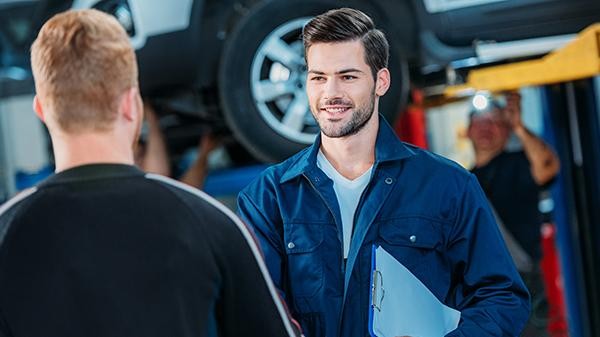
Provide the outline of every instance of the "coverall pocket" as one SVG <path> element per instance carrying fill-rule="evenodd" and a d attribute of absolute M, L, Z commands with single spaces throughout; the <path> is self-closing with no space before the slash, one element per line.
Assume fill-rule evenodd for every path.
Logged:
<path fill-rule="evenodd" d="M 319 248 L 323 241 L 323 224 L 290 223 L 284 225 L 284 241 L 287 257 L 288 270 L 292 294 L 296 297 L 307 297 L 314 296 L 322 286 L 323 282 L 323 254 Z"/>
<path fill-rule="evenodd" d="M 412 270 L 417 269 L 426 269 L 433 268 L 441 262 L 440 257 L 437 253 L 442 250 L 443 244 L 443 238 L 442 225 L 435 221 L 419 217 L 407 217 L 384 221 L 380 224 L 379 231 L 382 246 L 400 262 L 408 268 Z"/>

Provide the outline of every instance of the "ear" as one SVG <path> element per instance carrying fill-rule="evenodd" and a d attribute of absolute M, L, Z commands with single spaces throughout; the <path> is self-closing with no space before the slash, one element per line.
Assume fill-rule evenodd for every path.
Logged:
<path fill-rule="evenodd" d="M 131 121 L 136 121 L 142 118 L 142 113 L 141 100 L 139 96 L 138 90 L 136 87 L 132 87 L 125 92 L 121 97 L 120 106 L 120 111 L 125 119 Z"/>
<path fill-rule="evenodd" d="M 375 86 L 376 84 L 376 88 L 375 92 L 377 96 L 383 96 L 388 90 L 390 86 L 391 82 L 391 78 L 389 70 L 387 68 L 383 68 L 378 71 Z"/>
<path fill-rule="evenodd" d="M 45 118 L 43 109 L 42 104 L 38 96 L 36 95 L 35 94 L 33 101 L 33 109 L 38 118 L 44 123 L 45 123 Z"/>

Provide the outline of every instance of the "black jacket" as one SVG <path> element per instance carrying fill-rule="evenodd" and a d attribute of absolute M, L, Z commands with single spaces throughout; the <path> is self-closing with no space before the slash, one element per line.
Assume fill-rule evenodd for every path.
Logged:
<path fill-rule="evenodd" d="M 201 192 L 158 175 L 147 175 L 132 166 L 113 164 L 97 164 L 77 167 L 54 175 L 35 188 L 23 192 L 0 208 L 0 336 L 26 337 L 161 336 L 291 336 L 297 334 L 269 277 L 251 233 L 229 210 Z"/>

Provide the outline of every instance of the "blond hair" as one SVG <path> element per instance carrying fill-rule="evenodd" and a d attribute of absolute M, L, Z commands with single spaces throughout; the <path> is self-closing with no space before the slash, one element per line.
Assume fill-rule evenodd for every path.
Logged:
<path fill-rule="evenodd" d="M 120 98 L 125 91 L 138 85 L 137 80 L 138 73 L 135 55 L 125 31 L 114 17 L 99 11 L 89 10 L 69 11 L 55 15 L 44 24 L 31 48 L 31 62 L 37 92 L 44 104 L 53 111 L 52 118 L 61 130 L 71 133 L 79 133 L 87 131 L 106 131 L 111 129 L 117 115 Z"/>

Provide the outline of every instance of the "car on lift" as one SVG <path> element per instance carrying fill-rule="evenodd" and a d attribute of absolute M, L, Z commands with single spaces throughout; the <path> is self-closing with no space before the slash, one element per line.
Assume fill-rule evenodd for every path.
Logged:
<path fill-rule="evenodd" d="M 592 23 L 600 21 L 600 1 L 593 0 L 288 0 L 50 0 L 0 0 L 0 68 L 4 67 L 5 76 L 16 76 L 28 70 L 28 49 L 42 23 L 54 13 L 71 8 L 96 8 L 114 15 L 128 32 L 138 57 L 142 94 L 168 111 L 176 111 L 181 129 L 200 124 L 227 129 L 255 157 L 264 161 L 279 161 L 312 142 L 319 130 L 310 112 L 304 88 L 306 75 L 306 68 L 300 36 L 303 25 L 312 17 L 329 9 L 343 7 L 355 7 L 368 13 L 386 34 L 390 43 L 390 69 L 392 76 L 392 86 L 382 101 L 380 110 L 389 121 L 394 121 L 406 103 L 410 87 L 427 85 L 432 79 L 453 80 L 457 70 L 485 64 L 541 55 L 569 41 L 573 35 Z"/>

